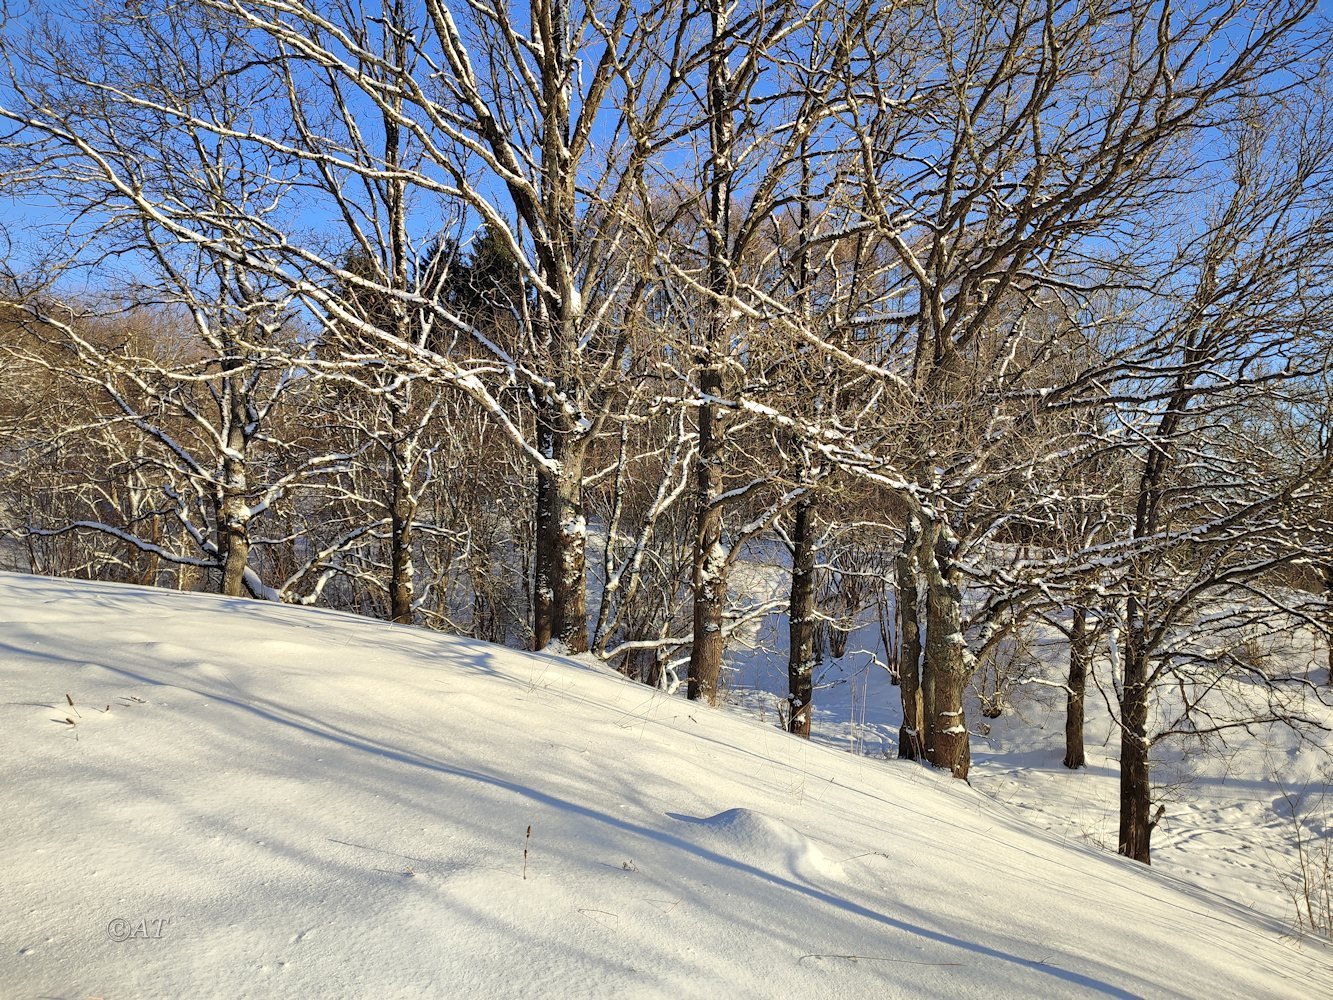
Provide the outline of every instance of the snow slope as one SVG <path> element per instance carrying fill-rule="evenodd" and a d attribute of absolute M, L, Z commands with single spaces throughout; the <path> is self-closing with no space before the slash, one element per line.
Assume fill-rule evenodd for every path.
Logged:
<path fill-rule="evenodd" d="M 594 666 L 318 611 L 117 586 L 0 575 L 0 748 L 7 770 L 0 796 L 0 837 L 6 849 L 0 911 L 0 997 L 682 997 L 1333 996 L 1330 950 L 1285 936 L 1283 925 L 1209 891 L 1029 826 L 1015 810 L 918 765 L 860 757 L 789 737 L 769 726 L 659 695 Z"/>
<path fill-rule="evenodd" d="M 1333 706 L 1326 692 L 1323 703 L 1308 696 L 1302 711 L 1325 726 L 1299 735 L 1282 724 L 1256 725 L 1207 741 L 1164 741 L 1153 748 L 1154 803 L 1166 809 L 1152 840 L 1153 867 L 1206 887 L 1286 925 L 1295 925 L 1297 914 L 1292 895 L 1299 875 L 1298 836 L 1319 860 L 1333 834 L 1333 759 L 1325 732 L 1333 730 Z M 1088 767 L 1072 772 L 1063 767 L 1067 644 L 1056 631 L 1046 628 L 1032 651 L 1039 665 L 1029 683 L 1017 684 L 1007 695 L 1002 717 L 984 719 L 974 689 L 967 696 L 967 717 L 973 729 L 970 783 L 979 794 L 1003 803 L 1027 821 L 1065 839 L 1115 852 L 1118 836 L 1119 732 L 1107 708 L 1109 661 L 1103 648 L 1089 682 L 1085 734 Z M 901 714 L 900 693 L 879 663 L 885 655 L 874 623 L 856 629 L 844 657 L 825 661 L 816 671 L 813 736 L 816 741 L 863 754 L 896 757 Z M 733 650 L 728 695 L 735 709 L 773 724 L 786 698 L 786 616 L 774 615 L 756 630 L 752 650 Z M 1301 634 L 1274 654 L 1287 659 L 1283 672 L 1305 672 L 1321 691 L 1327 692 L 1324 648 Z M 1173 688 L 1155 691 L 1153 725 L 1180 711 Z"/>

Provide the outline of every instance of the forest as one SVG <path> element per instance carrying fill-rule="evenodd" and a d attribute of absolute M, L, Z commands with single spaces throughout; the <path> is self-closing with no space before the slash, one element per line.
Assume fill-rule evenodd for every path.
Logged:
<path fill-rule="evenodd" d="M 810 738 L 818 665 L 871 625 L 903 711 L 897 753 L 967 778 L 977 710 L 1004 710 L 976 686 L 1035 623 L 1064 639 L 1065 768 L 1082 768 L 1085 700 L 1104 699 L 1119 732 L 1119 853 L 1146 864 L 1160 810 L 1152 776 L 1153 748 L 1173 740 L 1240 739 L 1274 721 L 1324 742 L 1333 648 L 1333 116 L 1328 19 L 1315 0 L 869 0 L 192 0 L 71 0 L 32 7 L 10 0 L 0 22 L 0 227 L 0 528 L 6 569 L 341 609 L 518 647 L 590 655 L 642 683 L 712 705 L 726 698 L 729 654 L 758 619 L 783 615 L 788 692 L 780 724 Z M 780 597 L 747 587 L 746 566 L 767 559 L 785 568 Z M 1299 642 L 1319 653 L 1309 664 L 1265 652 Z"/>

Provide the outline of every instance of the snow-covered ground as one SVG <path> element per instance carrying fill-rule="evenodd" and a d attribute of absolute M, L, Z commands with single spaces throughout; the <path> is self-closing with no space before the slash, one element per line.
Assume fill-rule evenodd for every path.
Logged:
<path fill-rule="evenodd" d="M 1200 858 L 1227 842 L 1202 832 L 1204 814 L 1178 809 L 1159 836 L 1159 867 L 1133 865 L 1095 846 L 1105 825 L 1095 796 L 1078 795 L 1084 818 L 1054 820 L 1073 782 L 1107 781 L 1109 745 L 1085 775 L 1061 775 L 1048 747 L 1013 749 L 997 725 L 992 749 L 980 744 L 975 788 L 914 764 L 879 758 L 866 732 L 891 729 L 884 709 L 846 723 L 865 755 L 795 739 L 759 721 L 665 697 L 591 664 L 525 653 L 329 612 L 132 588 L 0 575 L 0 748 L 7 771 L 0 795 L 0 841 L 6 846 L 0 910 L 0 997 L 706 997 L 1333 996 L 1333 952 L 1318 941 L 1293 937 L 1284 918 L 1239 896 Z M 1239 803 L 1275 797 L 1272 781 L 1233 771 L 1231 824 L 1237 837 L 1273 819 Z M 892 700 L 881 677 L 868 682 L 865 699 Z"/>
<path fill-rule="evenodd" d="M 1298 867 L 1297 838 L 1305 838 L 1310 855 L 1320 857 L 1333 831 L 1333 756 L 1327 734 L 1313 729 L 1302 736 L 1281 725 L 1259 725 L 1202 744 L 1165 742 L 1154 749 L 1155 797 L 1166 809 L 1153 837 L 1153 864 L 1161 871 L 1203 886 L 1270 918 L 1294 927 L 1297 917 L 1291 889 Z M 1040 664 L 1035 683 L 1018 684 L 1007 694 L 1005 712 L 997 719 L 983 719 L 975 695 L 969 698 L 968 717 L 973 732 L 971 784 L 975 790 L 1065 840 L 1115 852 L 1118 839 L 1119 735 L 1096 682 L 1107 679 L 1107 655 L 1103 649 L 1087 691 L 1085 741 L 1088 767 L 1072 773 L 1063 767 L 1065 692 L 1059 685 L 1067 670 L 1067 646 L 1048 628 L 1032 652 Z M 896 757 L 901 714 L 900 695 L 879 662 L 884 656 L 876 626 L 856 629 L 843 658 L 826 661 L 817 673 L 813 738 L 830 745 L 866 755 Z M 786 699 L 786 617 L 775 614 L 749 638 L 754 651 L 737 650 L 728 694 L 734 706 L 756 719 L 776 722 Z M 1310 667 L 1311 680 L 1324 682 L 1323 653 L 1307 646 L 1277 652 Z M 1333 707 L 1309 698 L 1306 711 L 1333 731 Z M 1160 691 L 1162 713 L 1176 711 L 1173 690 Z M 1333 703 L 1333 688 L 1324 699 Z"/>

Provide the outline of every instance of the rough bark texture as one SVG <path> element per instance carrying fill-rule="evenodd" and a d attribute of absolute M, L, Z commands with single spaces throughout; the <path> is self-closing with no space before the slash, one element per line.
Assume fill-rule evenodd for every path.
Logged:
<path fill-rule="evenodd" d="M 246 522 L 236 511 L 237 506 L 241 506 L 234 497 L 229 497 L 223 506 L 223 562 L 220 594 L 228 596 L 245 596 L 244 576 L 248 563 L 250 543 Z"/>
<path fill-rule="evenodd" d="M 723 452 L 720 419 L 713 406 L 699 407 L 699 453 L 695 512 L 696 530 L 693 565 L 693 637 L 688 673 L 687 694 L 689 699 L 716 703 L 723 651 L 723 615 L 726 592 L 725 560 L 722 545 L 723 511 L 718 500 L 722 490 Z M 704 394 L 720 394 L 722 383 L 720 372 L 713 367 L 701 372 L 701 388 Z"/>
<path fill-rule="evenodd" d="M 1131 610 L 1130 627 L 1125 658 L 1125 674 L 1121 706 L 1120 816 L 1119 853 L 1136 861 L 1150 864 L 1150 843 L 1154 822 L 1150 814 L 1151 796 L 1149 773 L 1149 746 L 1146 736 L 1148 708 L 1148 658 L 1138 637 L 1133 634 L 1135 617 Z"/>
<path fill-rule="evenodd" d="M 963 702 L 966 679 L 966 657 L 961 630 L 962 594 L 957 570 L 952 564 L 952 544 L 947 528 L 937 525 L 932 533 L 934 543 L 925 561 L 927 580 L 927 633 L 925 656 L 928 683 L 924 683 L 927 757 L 935 766 L 948 769 L 956 777 L 966 779 L 970 766 L 970 749 Z"/>
<path fill-rule="evenodd" d="M 586 524 L 582 499 L 582 471 L 586 442 L 563 411 L 561 400 L 578 399 L 577 380 L 583 301 L 576 282 L 577 233 L 575 191 L 577 172 L 570 159 L 571 89 L 575 67 L 568 0 L 551 0 L 531 7 L 542 38 L 540 73 L 543 100 L 540 213 L 528 204 L 534 230 L 546 234 L 537 247 L 538 263 L 546 289 L 541 292 L 538 313 L 556 390 L 542 404 L 538 419 L 538 451 L 559 463 L 556 471 L 540 471 L 538 481 L 533 599 L 534 647 L 541 650 L 554 639 L 576 654 L 588 649 L 585 576 Z"/>
<path fill-rule="evenodd" d="M 789 653 L 788 676 L 789 682 L 788 731 L 809 739 L 811 728 L 812 676 L 815 660 L 816 615 L 815 588 L 815 514 L 813 501 L 799 502 L 795 511 L 795 523 L 792 537 L 793 561 L 789 607 Z"/>
<path fill-rule="evenodd" d="M 390 619 L 396 623 L 410 624 L 414 621 L 413 603 L 414 591 L 412 551 L 413 541 L 413 524 L 416 514 L 411 482 L 411 459 L 404 441 L 394 440 L 390 449 L 390 548 Z"/>
<path fill-rule="evenodd" d="M 919 527 L 913 519 L 909 526 L 903 549 L 895 561 L 896 581 L 896 608 L 900 638 L 899 659 L 900 694 L 903 713 L 903 723 L 899 735 L 899 757 L 914 760 L 921 759 L 924 751 L 922 736 L 921 639 L 916 547 L 919 541 Z"/>
<path fill-rule="evenodd" d="M 923 645 L 919 694 L 920 720 L 919 742 L 922 759 L 932 763 L 935 759 L 936 737 L 937 731 L 935 709 L 935 673 L 936 661 L 932 659 L 927 645 Z M 927 590 L 927 619 L 928 615 L 929 602 Z"/>
<path fill-rule="evenodd" d="M 1322 569 L 1322 573 L 1326 594 L 1326 598 L 1333 602 L 1333 567 L 1326 567 Z M 1325 681 L 1327 686 L 1333 687 L 1333 640 L 1330 640 L 1327 652 L 1326 665 L 1327 671 Z"/>
<path fill-rule="evenodd" d="M 586 556 L 586 525 L 582 500 L 583 465 L 581 452 L 569 452 L 562 460 L 562 471 L 555 483 L 556 518 L 555 527 L 553 625 L 555 636 L 572 654 L 586 652 L 588 648 L 585 574 Z"/>
<path fill-rule="evenodd" d="M 533 635 L 532 643 L 534 651 L 544 649 L 552 640 L 554 632 L 554 527 L 556 512 L 554 476 L 545 471 L 539 471 L 536 483 L 532 595 Z M 554 457 L 554 434 L 552 428 L 538 425 L 538 449 L 543 456 Z"/>
<path fill-rule="evenodd" d="M 1084 728 L 1084 706 L 1087 676 L 1092 652 L 1092 637 L 1088 628 L 1088 613 L 1085 607 L 1074 608 L 1070 636 L 1068 686 L 1066 713 L 1064 766 L 1070 769 L 1077 769 L 1085 766 Z"/>
<path fill-rule="evenodd" d="M 1119 854 L 1146 864 L 1150 863 L 1150 841 L 1154 822 L 1150 816 L 1151 798 L 1148 727 L 1152 643 L 1149 630 L 1149 606 L 1145 597 L 1151 589 L 1135 570 L 1129 577 L 1129 595 L 1125 607 L 1124 674 L 1119 700 L 1121 749 Z M 1133 534 L 1135 540 L 1152 538 L 1157 529 L 1159 508 L 1163 495 L 1163 483 L 1173 458 L 1169 445 L 1152 450 L 1147 459 L 1140 479 Z M 1173 394 L 1158 429 L 1158 441 L 1169 442 L 1184 416 L 1190 396 L 1184 387 Z"/>
<path fill-rule="evenodd" d="M 693 557 L 693 631 L 687 688 L 688 698 L 716 704 L 724 648 L 723 617 L 727 588 L 725 550 L 722 545 L 723 513 L 720 501 L 725 473 L 725 410 L 709 402 L 698 407 L 699 450 L 695 510 L 696 532 Z M 708 282 L 709 292 L 706 341 L 700 354 L 698 372 L 700 392 L 707 400 L 724 396 L 723 361 L 728 348 L 729 299 L 731 292 L 729 264 L 731 156 L 733 137 L 731 84 L 726 56 L 727 8 L 714 0 L 709 10 L 713 43 L 708 62 L 709 145 L 712 154 L 708 167 Z"/>
<path fill-rule="evenodd" d="M 228 596 L 242 596 L 246 593 L 244 580 L 251 544 L 248 529 L 248 510 L 246 502 L 247 479 L 246 454 L 248 442 L 244 430 L 247 418 L 244 393 L 240 377 L 233 375 L 227 378 L 227 453 L 223 460 L 223 487 L 219 513 L 221 522 L 222 574 L 219 593 Z"/>
<path fill-rule="evenodd" d="M 539 436 L 543 453 L 559 462 L 558 473 L 539 473 L 537 486 L 535 551 L 533 590 L 533 647 L 540 650 L 554 641 L 562 642 L 572 653 L 587 651 L 586 591 L 585 582 L 586 550 L 586 527 L 582 499 L 582 449 L 572 446 L 568 436 L 547 432 Z"/>

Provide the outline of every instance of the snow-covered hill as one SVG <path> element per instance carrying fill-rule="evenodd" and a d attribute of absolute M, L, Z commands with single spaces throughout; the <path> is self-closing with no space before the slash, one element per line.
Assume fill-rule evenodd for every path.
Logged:
<path fill-rule="evenodd" d="M 1205 887 L 1288 926 L 1297 923 L 1296 900 L 1303 896 L 1299 843 L 1303 843 L 1322 886 L 1323 862 L 1333 845 L 1333 689 L 1327 686 L 1326 648 L 1305 632 L 1272 643 L 1271 656 L 1282 659 L 1277 671 L 1290 677 L 1305 674 L 1313 686 L 1302 694 L 1301 713 L 1313 724 L 1298 731 L 1281 724 L 1250 724 L 1206 739 L 1167 738 L 1153 747 L 1154 801 L 1165 809 L 1151 842 L 1154 867 Z M 1095 655 L 1085 722 L 1087 767 L 1073 772 L 1063 767 L 1068 646 L 1063 636 L 1047 628 L 1029 649 L 1033 662 L 1025 680 L 1008 689 L 1001 718 L 985 719 L 974 689 L 986 679 L 978 675 L 967 698 L 968 718 L 973 729 L 971 784 L 976 791 L 1007 806 L 1031 823 L 1065 839 L 1115 852 L 1118 837 L 1119 729 L 1108 708 L 1112 670 L 1107 644 Z M 816 672 L 814 739 L 867 755 L 896 756 L 902 701 L 881 663 L 885 656 L 876 622 L 856 629 L 842 658 L 826 660 Z M 786 703 L 786 615 L 775 614 L 756 632 L 750 649 L 732 650 L 731 706 L 772 724 Z M 1257 719 L 1264 714 L 1266 690 L 1241 679 L 1225 690 L 1233 710 L 1244 703 Z M 1151 720 L 1158 731 L 1182 711 L 1177 690 L 1163 684 L 1155 694 Z"/>
<path fill-rule="evenodd" d="M 1333 996 L 1333 952 L 1290 936 L 1282 922 L 1205 889 L 1027 825 L 1020 812 L 919 765 L 859 757 L 790 737 L 769 726 L 660 695 L 589 664 L 510 650 L 333 613 L 124 587 L 0 575 L 0 749 L 7 769 L 0 791 L 0 840 L 5 848 L 0 914 L 0 997 L 708 997 Z"/>

